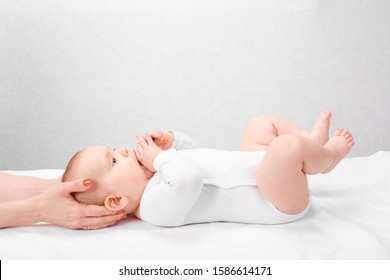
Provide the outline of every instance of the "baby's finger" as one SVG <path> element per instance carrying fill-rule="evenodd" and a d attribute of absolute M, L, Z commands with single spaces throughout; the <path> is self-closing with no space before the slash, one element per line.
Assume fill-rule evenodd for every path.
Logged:
<path fill-rule="evenodd" d="M 146 139 L 146 136 L 150 135 L 152 138 L 153 140 L 153 138 L 157 139 L 161 139 L 163 137 L 163 133 L 159 130 L 154 130 L 150 132 L 148 132 L 145 136 Z"/>
<path fill-rule="evenodd" d="M 140 153 L 143 152 L 143 147 L 138 143 L 137 142 L 136 148 Z"/>
<path fill-rule="evenodd" d="M 154 139 L 154 142 L 156 145 L 161 147 L 168 143 L 168 139 L 163 138 L 161 139 Z"/>
<path fill-rule="evenodd" d="M 138 142 L 142 141 L 140 140 L 144 138 L 140 135 L 136 135 L 136 138 Z"/>
<path fill-rule="evenodd" d="M 141 136 L 142 135 L 137 135 L 137 137 L 138 143 L 143 144 L 141 143 L 146 143 L 145 137 Z"/>
<path fill-rule="evenodd" d="M 138 160 L 141 158 L 141 154 L 140 153 L 138 150 L 139 149 L 135 149 L 136 156 Z"/>
<path fill-rule="evenodd" d="M 148 145 L 147 142 L 146 142 L 144 137 L 140 136 L 137 135 L 138 144 L 143 148 L 144 148 Z"/>
<path fill-rule="evenodd" d="M 138 149 L 137 145 L 134 150 L 135 154 L 139 160 L 140 157 L 140 154 L 138 150 Z"/>
<path fill-rule="evenodd" d="M 147 136 L 146 139 L 147 144 L 149 145 L 153 145 L 154 147 L 155 144 L 152 138 L 150 137 L 152 136 Z"/>

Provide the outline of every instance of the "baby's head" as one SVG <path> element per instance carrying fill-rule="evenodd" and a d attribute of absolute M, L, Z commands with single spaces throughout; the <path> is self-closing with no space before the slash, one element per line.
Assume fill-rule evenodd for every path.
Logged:
<path fill-rule="evenodd" d="M 108 147 L 100 146 L 92 146 L 80 151 L 73 156 L 69 162 L 62 178 L 63 183 L 84 178 L 90 178 L 94 181 L 91 188 L 84 192 L 74 193 L 74 198 L 78 201 L 85 204 L 104 205 L 109 209 L 118 211 L 123 210 L 127 213 L 132 213 L 137 207 L 141 198 L 144 187 L 151 175 L 145 167 L 140 164 L 133 150 L 122 148 L 118 150 L 113 150 Z"/>

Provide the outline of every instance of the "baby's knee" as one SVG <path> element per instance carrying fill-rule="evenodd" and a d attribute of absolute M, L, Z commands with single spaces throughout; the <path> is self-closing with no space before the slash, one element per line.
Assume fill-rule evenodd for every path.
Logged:
<path fill-rule="evenodd" d="M 303 137 L 297 135 L 289 134 L 284 134 L 286 135 L 279 136 L 274 139 L 270 144 L 270 149 L 273 149 L 280 152 L 284 154 L 289 154 L 294 153 L 301 152 L 304 146 L 304 141 Z"/>
<path fill-rule="evenodd" d="M 251 126 L 259 127 L 257 126 L 267 123 L 272 123 L 274 117 L 270 115 L 259 115 L 250 119 L 247 124 Z"/>

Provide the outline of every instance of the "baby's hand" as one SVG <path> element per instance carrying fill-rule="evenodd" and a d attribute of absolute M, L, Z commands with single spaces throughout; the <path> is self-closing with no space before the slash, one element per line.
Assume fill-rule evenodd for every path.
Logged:
<path fill-rule="evenodd" d="M 156 171 L 153 166 L 154 159 L 156 158 L 158 154 L 162 152 L 162 149 L 156 145 L 153 141 L 151 136 L 150 135 L 146 135 L 145 137 L 138 135 L 136 137 L 138 141 L 136 147 L 135 152 L 138 159 L 142 164 L 152 172 L 156 172 Z"/>
<path fill-rule="evenodd" d="M 165 150 L 170 149 L 174 140 L 174 137 L 172 132 L 163 131 L 157 130 L 153 130 L 147 133 L 146 133 L 144 137 L 150 136 L 156 145 L 160 147 L 161 149 Z"/>

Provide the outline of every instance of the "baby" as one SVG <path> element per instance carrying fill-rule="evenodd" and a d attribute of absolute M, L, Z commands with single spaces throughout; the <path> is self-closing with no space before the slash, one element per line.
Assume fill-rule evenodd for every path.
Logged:
<path fill-rule="evenodd" d="M 179 226 L 187 224 L 220 221 L 269 224 L 288 223 L 301 217 L 308 211 L 310 200 L 306 174 L 328 173 L 348 154 L 354 143 L 351 133 L 344 129 L 337 129 L 329 140 L 330 112 L 324 112 L 315 123 L 310 133 L 282 119 L 271 116 L 261 116 L 253 118 L 246 126 L 242 142 L 241 151 L 226 151 L 210 149 L 195 149 L 194 140 L 180 132 L 154 130 L 143 136 L 138 136 L 135 150 L 124 148 L 116 150 L 101 146 L 90 147 L 77 153 L 69 162 L 62 179 L 66 181 L 88 177 L 93 180 L 93 187 L 88 191 L 75 194 L 75 199 L 83 203 L 102 205 L 111 210 L 122 210 L 152 224 L 162 226 Z"/>

